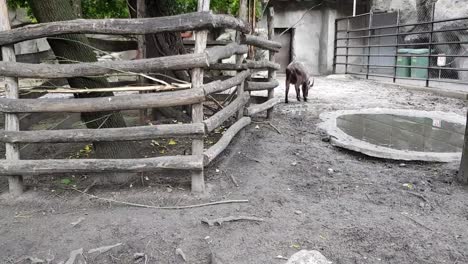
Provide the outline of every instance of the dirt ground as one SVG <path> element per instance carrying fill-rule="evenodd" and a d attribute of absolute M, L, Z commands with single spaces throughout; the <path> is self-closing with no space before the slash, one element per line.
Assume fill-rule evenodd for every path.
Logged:
<path fill-rule="evenodd" d="M 116 188 L 92 188 L 90 194 L 123 201 L 159 206 L 186 205 L 229 199 L 248 199 L 249 203 L 220 205 L 181 210 L 164 210 L 130 207 L 96 200 L 53 182 L 34 185 L 34 181 L 28 181 L 29 189 L 21 199 L 12 200 L 6 197 L 6 179 L 1 179 L 0 185 L 3 195 L 0 199 L 0 263 L 32 263 L 21 258 L 30 256 L 55 263 L 67 260 L 71 251 L 83 248 L 88 263 L 146 263 L 144 258 L 135 260 L 134 253 L 144 253 L 149 263 L 210 263 L 210 254 L 214 253 L 223 263 L 286 263 L 278 255 L 288 257 L 301 249 L 317 249 L 331 261 L 338 264 L 361 263 L 451 263 L 468 263 L 468 188 L 457 184 L 454 179 L 458 164 L 405 163 L 372 158 L 330 146 L 322 137 L 317 128 L 320 113 L 334 110 L 379 107 L 448 111 L 464 115 L 467 111 L 463 101 L 371 82 L 335 77 L 320 77 L 311 91 L 309 103 L 296 102 L 294 92 L 290 95 L 290 104 L 278 106 L 272 124 L 280 130 L 280 134 L 266 124 L 252 124 L 206 172 L 208 194 L 201 197 L 193 197 L 189 191 L 189 178 L 185 177 L 176 181 L 168 176 Z M 201 223 L 202 218 L 212 219 L 226 216 L 253 216 L 264 218 L 263 222 L 230 222 L 213 228 Z M 104 253 L 88 253 L 89 249 L 118 244 L 123 244 Z M 186 254 L 186 262 L 175 251 L 179 248 Z M 278 96 L 283 97 L 283 88 L 279 88 Z M 71 225 L 81 218 L 81 224 Z M 233 177 L 239 186 L 234 186 Z"/>

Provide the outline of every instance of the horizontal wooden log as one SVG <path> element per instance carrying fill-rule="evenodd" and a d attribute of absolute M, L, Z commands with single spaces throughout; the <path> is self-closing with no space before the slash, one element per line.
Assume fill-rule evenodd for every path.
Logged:
<path fill-rule="evenodd" d="M 170 85 L 159 85 L 137 86 L 131 86 L 117 87 L 103 88 L 81 89 L 70 88 L 40 89 L 21 89 L 21 92 L 42 93 L 75 94 L 87 93 L 86 94 L 92 93 L 115 92 L 123 92 L 140 91 L 155 92 L 172 91 L 177 90 L 190 89 L 192 84 L 181 84 L 176 86 Z"/>
<path fill-rule="evenodd" d="M 215 63 L 221 59 L 225 59 L 237 54 L 243 54 L 248 51 L 247 46 L 232 43 L 225 46 L 219 46 L 208 49 L 204 53 L 177 55 L 164 57 L 136 60 L 131 61 L 127 60 L 94 62 L 90 63 L 64 64 L 34 64 L 10 62 L 0 62 L 0 76 L 28 78 L 67 78 L 87 76 L 100 76 L 108 74 L 125 72 L 140 73 L 149 73 L 157 71 L 178 70 L 183 70 L 195 68 L 207 68 L 211 63 Z"/>
<path fill-rule="evenodd" d="M 10 161 L 2 160 L 0 163 L 0 176 L 13 175 L 33 175 L 46 174 L 69 173 L 88 173 L 111 172 L 149 172 L 160 169 L 196 170 L 201 170 L 203 167 L 203 155 L 197 156 L 168 156 L 152 158 L 138 159 L 78 159 L 56 160 L 30 160 Z"/>
<path fill-rule="evenodd" d="M 216 46 L 208 49 L 207 48 L 205 52 L 207 55 L 209 64 L 217 63 L 220 59 L 223 59 L 228 58 L 234 55 L 239 55 L 246 54 L 248 51 L 248 46 L 244 45 L 240 45 L 236 43 L 230 43 L 230 44 L 223 46 Z"/>
<path fill-rule="evenodd" d="M 262 61 L 256 61 L 246 60 L 248 61 L 240 65 L 228 63 L 220 63 L 210 64 L 208 68 L 211 70 L 235 70 L 258 69 L 262 70 L 263 69 L 268 70 L 266 69 L 278 70 L 280 69 L 280 65 L 276 63 L 264 60 Z"/>
<path fill-rule="evenodd" d="M 250 70 L 246 70 L 239 73 L 235 76 L 226 80 L 220 81 L 215 81 L 204 85 L 205 94 L 208 95 L 213 93 L 217 93 L 221 92 L 238 85 L 245 81 L 245 79 L 249 77 L 251 74 Z"/>
<path fill-rule="evenodd" d="M 243 113 L 247 116 L 252 116 L 260 112 L 261 112 L 265 111 L 273 107 L 280 102 L 280 99 L 278 98 L 273 98 L 261 104 L 252 105 L 249 107 L 245 109 L 245 113 Z"/>
<path fill-rule="evenodd" d="M 206 131 L 209 132 L 213 131 L 215 129 L 221 125 L 228 119 L 239 111 L 248 101 L 250 97 L 249 93 L 245 92 L 226 107 L 208 119 L 204 121 L 206 127 Z"/>
<path fill-rule="evenodd" d="M 137 41 L 129 39 L 123 39 L 119 40 L 113 39 L 105 39 L 94 37 L 92 35 L 88 36 L 87 36 L 91 46 L 92 46 L 97 49 L 109 52 L 119 52 L 138 49 Z"/>
<path fill-rule="evenodd" d="M 52 60 L 55 59 L 55 56 L 51 50 L 47 50 L 45 51 L 38 52 L 34 53 L 18 54 L 16 56 L 16 62 L 27 63 L 31 63 L 36 64 L 41 63 L 48 60 Z M 0 53 L 0 61 L 4 60 L 3 59 Z"/>
<path fill-rule="evenodd" d="M 251 35 L 242 35 L 241 42 L 241 44 L 251 45 L 256 47 L 259 48 L 277 52 L 281 49 L 282 46 L 281 43 L 269 40 L 265 38 L 260 37 Z"/>
<path fill-rule="evenodd" d="M 207 45 L 208 47 L 215 46 L 222 46 L 226 45 L 233 42 L 229 41 L 224 41 L 226 40 L 220 41 L 213 40 L 209 40 L 207 41 Z M 195 40 L 189 39 L 183 39 L 183 42 L 184 46 L 195 46 Z"/>
<path fill-rule="evenodd" d="M 27 40 L 35 39 L 50 36 L 55 36 L 65 34 L 102 34 L 123 35 L 128 34 L 132 35 L 157 33 L 164 32 L 179 32 L 206 29 L 207 30 L 217 28 L 229 28 L 238 30 L 245 33 L 250 31 L 249 25 L 240 20 L 228 15 L 216 15 L 209 12 L 197 12 L 173 16 L 149 18 L 131 19 L 80 19 L 68 21 L 62 21 L 32 25 L 7 31 L 0 32 L 0 46 L 11 44 Z"/>
<path fill-rule="evenodd" d="M 251 118 L 249 117 L 243 117 L 239 120 L 226 131 L 225 132 L 219 141 L 214 145 L 204 152 L 204 165 L 207 166 L 221 153 L 227 148 L 229 144 L 239 131 L 251 123 Z"/>
<path fill-rule="evenodd" d="M 184 90 L 157 93 L 141 94 L 135 94 L 123 96 L 71 99 L 63 98 L 41 99 L 14 99 L 0 98 L 0 112 L 11 113 L 27 113 L 50 112 L 68 112 L 72 113 L 108 111 L 144 109 L 185 105 L 203 102 L 205 98 L 203 89 L 188 89 Z"/>
<path fill-rule="evenodd" d="M 279 86 L 279 82 L 276 80 L 272 80 L 274 81 L 264 82 L 253 82 L 251 81 L 247 82 L 247 85 L 245 89 L 248 91 L 249 91 L 268 90 L 273 89 Z"/>
<path fill-rule="evenodd" d="M 66 78 L 86 76 L 99 76 L 108 74 L 126 72 L 141 73 L 145 73 L 163 70 L 181 70 L 198 67 L 207 67 L 209 64 L 205 54 L 187 54 L 183 55 L 179 55 L 147 59 L 128 61 L 105 61 L 88 63 L 66 64 L 33 64 L 5 62 L 0 62 L 0 75 L 5 76 L 25 78 Z"/>
<path fill-rule="evenodd" d="M 197 123 L 193 124 L 174 124 L 136 127 L 96 129 L 77 129 L 55 130 L 14 131 L 0 131 L 0 142 L 9 143 L 60 143 L 83 142 L 121 141 L 143 140 L 164 137 L 186 137 L 197 138 L 205 134 L 205 127 L 203 123 Z"/>

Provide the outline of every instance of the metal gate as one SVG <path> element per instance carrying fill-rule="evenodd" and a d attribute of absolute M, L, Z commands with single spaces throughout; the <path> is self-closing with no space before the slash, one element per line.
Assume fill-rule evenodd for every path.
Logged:
<path fill-rule="evenodd" d="M 385 78 L 390 78 L 394 81 L 409 80 L 422 82 L 426 86 L 437 86 L 443 83 L 468 84 L 468 17 L 464 17 L 439 20 L 434 20 L 434 7 L 432 15 L 427 21 L 414 23 L 401 23 L 400 15 L 402 11 L 395 12 L 367 13 L 352 17 L 336 19 L 335 28 L 334 73 L 361 75 L 366 77 Z"/>

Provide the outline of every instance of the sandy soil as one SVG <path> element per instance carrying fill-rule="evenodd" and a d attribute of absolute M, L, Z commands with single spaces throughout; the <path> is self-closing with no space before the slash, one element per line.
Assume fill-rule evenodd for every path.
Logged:
<path fill-rule="evenodd" d="M 321 140 L 321 135 L 317 128 L 320 113 L 333 110 L 381 107 L 449 111 L 463 115 L 467 111 L 463 101 L 440 97 L 421 92 L 409 91 L 378 83 L 336 78 L 317 78 L 309 103 L 296 103 L 294 93 L 290 95 L 290 104 L 279 105 L 272 123 L 280 130 L 281 135 L 266 124 L 254 124 L 247 128 L 244 136 L 237 138 L 221 158 L 206 171 L 209 193 L 201 198 L 190 195 L 188 177 L 176 181 L 166 178 L 112 188 L 92 188 L 91 193 L 100 197 L 159 206 L 192 204 L 229 199 L 248 199 L 250 203 L 221 205 L 183 210 L 164 210 L 129 207 L 95 200 L 53 182 L 34 185 L 34 181 L 29 182 L 29 191 L 20 199 L 12 200 L 5 197 L 6 180 L 1 178 L 0 187 L 4 193 L 0 201 L 0 263 L 31 263 L 30 259 L 18 262 L 23 256 L 31 256 L 56 263 L 67 259 L 71 251 L 83 248 L 88 263 L 145 263 L 144 257 L 135 261 L 134 253 L 146 253 L 148 263 L 210 263 L 210 254 L 214 253 L 223 263 L 284 263 L 285 260 L 274 258 L 279 255 L 288 257 L 300 249 L 315 249 L 320 251 L 330 260 L 338 264 L 361 263 L 468 263 L 468 188 L 459 185 L 453 180 L 458 164 L 401 163 L 397 161 L 379 160 L 333 147 Z M 264 222 L 232 222 L 212 227 L 200 223 L 203 218 L 213 219 L 228 216 L 254 216 L 263 218 Z M 88 254 L 88 250 L 117 243 L 123 244 L 102 254 L 92 253 Z M 177 247 L 185 253 L 187 262 L 176 254 Z M 85 220 L 75 226 L 70 224 L 81 218 Z M 234 184 L 232 178 L 236 179 L 239 187 Z"/>

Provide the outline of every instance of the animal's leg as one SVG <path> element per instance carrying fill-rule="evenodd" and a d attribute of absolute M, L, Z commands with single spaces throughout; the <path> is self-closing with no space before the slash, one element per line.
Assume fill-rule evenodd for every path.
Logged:
<path fill-rule="evenodd" d="M 301 84 L 297 83 L 296 82 L 295 87 L 297 99 L 297 101 L 301 101 L 300 98 L 300 85 Z"/>
<path fill-rule="evenodd" d="M 285 99 L 285 103 L 289 103 L 288 100 L 288 95 L 290 86 L 290 82 L 288 76 L 286 79 L 286 84 Z"/>
<path fill-rule="evenodd" d="M 305 84 L 303 84 L 302 87 L 303 97 L 305 102 L 307 102 L 308 93 L 309 87 Z"/>

